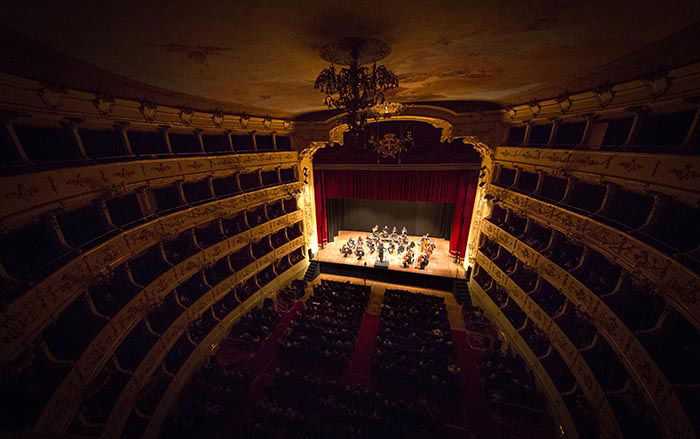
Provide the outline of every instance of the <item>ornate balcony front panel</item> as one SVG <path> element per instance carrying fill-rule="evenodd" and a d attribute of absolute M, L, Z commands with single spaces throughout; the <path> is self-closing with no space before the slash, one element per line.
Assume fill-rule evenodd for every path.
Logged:
<path fill-rule="evenodd" d="M 481 232 L 500 245 L 538 273 L 577 306 L 591 317 L 600 334 L 604 337 L 622 360 L 630 375 L 645 392 L 647 398 L 654 406 L 664 427 L 667 437 L 678 438 L 694 438 L 693 429 L 677 396 L 674 388 L 634 334 L 607 305 L 593 292 L 572 275 L 527 245 L 490 222 L 482 221 Z"/>
<path fill-rule="evenodd" d="M 39 431 L 62 433 L 77 410 L 84 390 L 99 372 L 121 341 L 144 316 L 151 307 L 162 301 L 167 294 L 209 263 L 242 248 L 246 245 L 292 224 L 302 219 L 302 213 L 298 211 L 260 225 L 206 248 L 173 267 L 149 284 L 132 300 L 117 313 L 94 339 L 73 366 L 45 409 L 37 425 Z M 275 259 L 275 252 L 271 252 L 252 264 L 237 272 L 237 277 L 245 277 L 254 272 L 259 264 L 268 264 Z M 212 300 L 211 294 L 206 294 Z"/>
<path fill-rule="evenodd" d="M 299 182 L 284 185 L 240 195 L 194 207 L 165 216 L 125 232 L 86 252 L 68 263 L 14 301 L 3 314 L 0 324 L 0 362 L 9 359 L 42 330 L 62 308 L 70 304 L 79 293 L 98 281 L 106 273 L 158 242 L 175 236 L 183 231 L 220 217 L 231 217 L 248 207 L 286 197 L 290 191 L 299 188 Z M 301 213 L 295 212 L 295 218 L 301 219 Z"/>
<path fill-rule="evenodd" d="M 659 189 L 666 188 L 693 192 L 697 192 L 700 185 L 700 157 L 690 156 L 615 152 L 587 151 L 499 146 L 496 150 L 495 157 L 496 163 L 503 163 L 510 167 L 517 166 L 530 170 L 551 168 L 556 173 L 568 172 L 573 173 L 590 174 L 623 180 L 629 180 L 631 184 L 639 182 L 658 187 Z"/>
<path fill-rule="evenodd" d="M 492 322 L 507 335 L 534 373 L 543 390 L 555 417 L 561 424 L 565 438 L 578 438 L 579 436 L 570 413 L 556 386 L 542 364 L 526 342 L 507 318 L 476 281 L 472 278 L 469 284 L 469 289 L 479 305 Z"/>
<path fill-rule="evenodd" d="M 591 407 L 597 410 L 596 417 L 601 428 L 603 437 L 610 438 L 619 438 L 624 437 L 622 433 L 604 391 L 593 372 L 574 344 L 553 319 L 533 300 L 504 272 L 482 252 L 477 252 L 476 261 L 482 269 L 486 271 L 497 283 L 505 288 L 508 294 L 537 326 L 546 334 L 552 344 L 566 362 L 588 400 Z"/>
<path fill-rule="evenodd" d="M 629 271 L 648 279 L 678 311 L 697 327 L 700 327 L 700 275 L 691 271 L 675 260 L 652 247 L 621 231 L 587 217 L 519 193 L 490 185 L 488 193 L 500 199 L 506 206 L 523 215 L 534 219 L 579 241 L 587 244 L 616 261 Z M 493 230 L 494 225 L 485 223 L 482 230 Z"/>
<path fill-rule="evenodd" d="M 187 180 L 200 179 L 207 176 L 259 168 L 266 170 L 285 165 L 296 166 L 297 154 L 293 152 L 245 154 L 207 157 L 163 159 L 159 160 L 137 161 L 59 169 L 35 173 L 0 178 L 0 186 L 2 190 L 0 197 L 3 201 L 0 205 L 0 223 L 5 226 L 17 218 L 37 215 L 48 210 L 64 207 L 79 199 L 81 202 L 115 193 L 125 193 L 131 188 L 156 183 L 160 180 L 183 179 Z"/>
<path fill-rule="evenodd" d="M 187 359 L 174 378 L 164 393 L 144 433 L 143 439 L 157 438 L 160 432 L 161 427 L 182 389 L 188 382 L 191 376 L 199 367 L 215 345 L 228 335 L 228 331 L 235 321 L 261 302 L 265 298 L 270 296 L 296 278 L 302 275 L 306 266 L 302 261 L 287 270 L 274 281 L 263 287 L 234 311 L 227 316 L 212 330 Z M 107 438 L 115 437 L 119 436 L 107 436 Z"/>
<path fill-rule="evenodd" d="M 146 355 L 122 391 L 104 428 L 104 436 L 118 438 L 123 427 L 144 386 L 148 383 L 151 377 L 180 336 L 188 329 L 190 322 L 195 320 L 228 292 L 237 285 L 241 284 L 276 260 L 300 248 L 303 244 L 303 238 L 300 237 L 287 243 L 261 259 L 256 261 L 217 284 L 206 294 L 186 310 L 180 317 L 176 319 L 162 336 L 159 341 Z M 294 278 L 307 266 L 302 260 L 289 269 L 279 278 L 274 282 L 265 286 L 261 291 L 274 291 L 273 286 L 278 285 Z M 226 317 L 222 320 L 222 324 L 244 314 L 261 300 L 260 294 L 256 293 L 237 307 Z M 202 344 L 206 349 L 210 344 L 205 340 Z M 186 363 L 181 370 L 187 369 Z M 280 279 L 289 279 L 281 282 Z"/>

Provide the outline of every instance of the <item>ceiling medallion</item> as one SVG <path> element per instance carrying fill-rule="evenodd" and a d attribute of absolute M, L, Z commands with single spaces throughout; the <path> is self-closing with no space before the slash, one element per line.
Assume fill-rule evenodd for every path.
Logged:
<path fill-rule="evenodd" d="M 378 141 L 373 133 L 370 136 L 368 143 L 372 145 L 377 153 L 379 155 L 384 158 L 397 158 L 397 155 L 408 150 L 409 146 L 413 145 L 413 139 L 411 131 L 407 131 L 405 135 L 397 137 L 395 133 L 385 133 L 380 141 Z"/>
<path fill-rule="evenodd" d="M 342 122 L 348 124 L 350 134 L 357 135 L 363 131 L 367 123 L 367 119 L 373 117 L 371 109 L 384 103 L 386 91 L 398 89 L 398 77 L 384 66 L 375 64 L 391 53 L 391 49 L 388 44 L 378 39 L 354 37 L 347 37 L 325 45 L 321 48 L 320 53 L 321 58 L 331 63 L 329 67 L 321 71 L 313 87 L 326 95 L 324 105 L 331 109 L 340 109 L 346 113 L 342 118 Z M 336 71 L 335 64 L 346 66 Z"/>

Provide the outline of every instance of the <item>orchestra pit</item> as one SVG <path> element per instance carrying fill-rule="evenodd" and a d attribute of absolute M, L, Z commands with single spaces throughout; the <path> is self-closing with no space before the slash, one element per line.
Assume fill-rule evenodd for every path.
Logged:
<path fill-rule="evenodd" d="M 44 2 L 29 0 L 4 6 L 0 22 L 0 439 L 695 439 L 700 433 L 700 4 L 692 0 L 472 2 L 379 1 L 137 2 Z"/>

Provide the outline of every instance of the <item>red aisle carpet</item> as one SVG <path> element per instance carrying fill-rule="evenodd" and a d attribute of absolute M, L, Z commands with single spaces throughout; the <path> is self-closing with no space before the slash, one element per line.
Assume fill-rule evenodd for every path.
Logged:
<path fill-rule="evenodd" d="M 349 371 L 359 382 L 367 386 L 371 385 L 370 381 L 371 367 L 371 360 L 374 353 L 376 335 L 379 327 L 379 316 L 367 313 L 365 313 L 356 344 L 356 348 L 350 363 Z"/>

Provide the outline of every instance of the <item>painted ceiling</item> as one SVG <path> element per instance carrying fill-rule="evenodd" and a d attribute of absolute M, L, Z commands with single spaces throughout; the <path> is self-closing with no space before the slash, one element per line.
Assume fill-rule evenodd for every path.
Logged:
<path fill-rule="evenodd" d="M 322 44 L 347 35 L 379 37 L 392 45 L 392 54 L 382 62 L 400 76 L 400 87 L 392 101 L 480 100 L 509 103 L 509 98 L 609 64 L 700 20 L 700 4 L 697 0 L 579 1 L 535 0 L 426 1 L 422 0 L 382 1 L 289 0 L 227 1 L 146 1 L 124 0 L 117 2 L 11 0 L 0 15 L 0 25 L 52 49 L 118 75 L 156 87 L 204 98 L 295 114 L 322 109 L 323 96 L 312 88 L 317 73 L 327 65 L 317 55 Z"/>

